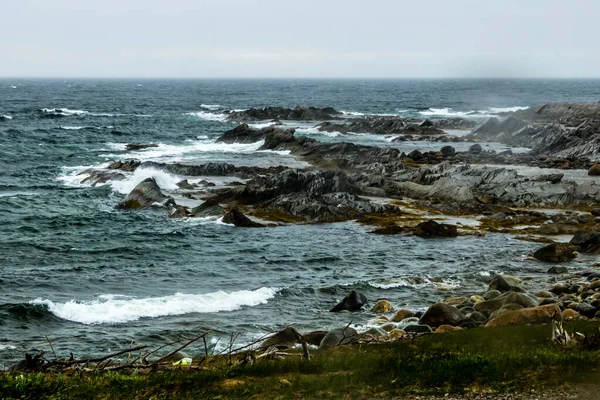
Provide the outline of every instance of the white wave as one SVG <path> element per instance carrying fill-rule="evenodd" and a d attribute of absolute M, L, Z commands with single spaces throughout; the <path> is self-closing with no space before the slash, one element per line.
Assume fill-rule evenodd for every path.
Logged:
<path fill-rule="evenodd" d="M 199 140 L 206 140 L 210 138 L 206 135 L 199 135 L 195 137 Z"/>
<path fill-rule="evenodd" d="M 125 179 L 121 180 L 110 181 L 109 183 L 114 190 L 126 195 L 130 193 L 139 183 L 148 178 L 154 178 L 161 189 L 167 191 L 172 191 L 178 189 L 177 183 L 181 181 L 181 178 L 159 169 L 147 167 L 138 167 L 133 173 L 127 175 Z"/>
<path fill-rule="evenodd" d="M 198 111 L 200 112 L 189 112 L 185 114 L 197 117 L 206 120 L 211 121 L 222 122 L 226 122 L 227 118 L 226 114 L 206 112 L 202 111 Z"/>
<path fill-rule="evenodd" d="M 317 128 L 315 127 L 311 127 L 313 128 L 302 128 L 296 129 L 296 133 L 298 134 L 302 134 L 309 135 L 318 134 L 326 136 L 333 137 L 343 136 L 344 134 L 340 132 L 335 131 L 329 132 L 325 131 L 321 131 Z"/>
<path fill-rule="evenodd" d="M 8 115 L 2 115 L 2 119 L 3 118 L 7 120 L 9 120 L 13 119 L 13 117 Z"/>
<path fill-rule="evenodd" d="M 442 282 L 434 282 L 429 278 L 423 278 L 422 281 L 416 281 L 409 278 L 397 278 L 384 281 L 374 282 L 369 282 L 370 286 L 380 289 L 391 289 L 400 287 L 421 288 L 428 286 L 432 286 L 436 288 L 443 286 L 454 289 L 460 287 L 460 281 L 452 279 L 443 279 Z"/>
<path fill-rule="evenodd" d="M 87 127 L 81 126 L 60 126 L 60 129 L 67 130 L 79 130 L 84 129 Z"/>
<path fill-rule="evenodd" d="M 62 167 L 62 174 L 57 177 L 56 176 L 56 180 L 62 182 L 65 186 L 74 187 L 89 187 L 89 184 L 82 184 L 81 181 L 85 179 L 88 175 L 84 174 L 80 175 L 79 174 L 86 170 L 91 169 L 99 168 L 99 165 L 89 165 L 87 166 L 76 166 Z"/>
<path fill-rule="evenodd" d="M 514 106 L 516 107 L 498 108 L 490 108 L 488 109 L 490 112 L 495 114 L 499 113 L 510 112 L 514 112 L 524 110 L 526 110 L 530 108 L 526 106 L 522 107 L 523 106 Z"/>
<path fill-rule="evenodd" d="M 232 292 L 219 291 L 205 294 L 191 294 L 177 293 L 173 295 L 160 297 L 139 298 L 117 295 L 102 295 L 91 301 L 80 302 L 73 300 L 63 303 L 59 303 L 46 299 L 38 298 L 30 302 L 31 304 L 46 305 L 50 312 L 63 319 L 89 325 L 106 323 L 110 324 L 134 321 L 143 318 L 154 318 L 172 315 L 180 315 L 192 313 L 211 313 L 237 310 L 245 306 L 255 306 L 266 303 L 275 296 L 279 289 L 267 287 L 263 287 L 256 290 L 243 290 Z"/>
<path fill-rule="evenodd" d="M 11 345 L 4 345 L 0 344 L 0 351 L 7 350 L 15 350 L 16 348 L 15 346 Z"/>
<path fill-rule="evenodd" d="M 451 108 L 431 108 L 425 111 L 421 111 L 418 113 L 426 117 L 433 116 L 448 118 L 456 118 L 477 119 L 488 118 L 504 112 L 511 112 L 528 109 L 529 107 L 514 106 L 516 107 L 496 108 L 491 107 L 486 109 L 469 111 L 455 111 Z"/>
<path fill-rule="evenodd" d="M 275 124 L 274 122 L 263 122 L 265 123 L 260 123 L 248 124 L 249 126 L 250 127 L 254 129 L 262 129 L 271 126 Z"/>
<path fill-rule="evenodd" d="M 68 116 L 75 115 L 79 116 L 80 115 L 85 115 L 89 113 L 88 111 L 82 110 L 73 110 L 65 108 L 44 108 L 43 107 L 42 112 L 50 114 L 57 114 Z"/>
<path fill-rule="evenodd" d="M 143 161 L 181 161 L 184 155 L 192 156 L 199 153 L 249 153 L 257 151 L 265 142 L 261 141 L 255 143 L 245 144 L 236 143 L 230 144 L 223 143 L 206 140 L 200 140 L 198 141 L 189 141 L 182 145 L 175 145 L 159 143 L 157 147 L 153 147 L 129 153 L 128 157 L 134 158 Z M 110 147 L 120 150 L 125 150 L 125 144 L 117 144 L 111 143 Z M 105 156 L 112 159 L 120 157 L 123 155 L 113 154 L 109 154 Z"/>
<path fill-rule="evenodd" d="M 366 114 L 359 112 L 347 111 L 341 110 L 339 111 L 343 114 L 341 115 L 358 116 L 363 116 Z"/>
<path fill-rule="evenodd" d="M 11 88 L 13 89 L 17 89 L 17 86 L 12 85 Z"/>
<path fill-rule="evenodd" d="M 216 104 L 201 104 L 201 108 L 204 108 L 213 111 L 224 108 L 223 106 Z"/>

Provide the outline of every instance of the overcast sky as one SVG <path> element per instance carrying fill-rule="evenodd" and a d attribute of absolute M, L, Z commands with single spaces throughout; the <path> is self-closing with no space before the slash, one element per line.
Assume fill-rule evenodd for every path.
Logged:
<path fill-rule="evenodd" d="M 391 77 L 405 78 L 426 77 L 600 77 L 600 0 L 347 0 L 341 1 L 227 0 L 3 0 L 3 17 L 0 26 L 0 76 L 53 77 Z"/>

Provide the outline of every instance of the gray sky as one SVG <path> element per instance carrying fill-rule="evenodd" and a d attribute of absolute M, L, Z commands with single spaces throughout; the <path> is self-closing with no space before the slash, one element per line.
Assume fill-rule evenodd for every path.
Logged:
<path fill-rule="evenodd" d="M 4 4 L 0 35 L 0 76 L 53 77 L 428 77 L 600 77 L 600 0 L 348 0 L 342 1 L 222 0 L 0 0 Z"/>

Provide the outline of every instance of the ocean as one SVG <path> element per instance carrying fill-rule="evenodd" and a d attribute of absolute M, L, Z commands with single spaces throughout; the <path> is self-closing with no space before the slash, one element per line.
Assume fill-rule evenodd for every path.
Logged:
<path fill-rule="evenodd" d="M 242 229 L 222 224 L 216 218 L 169 219 L 165 210 L 122 211 L 114 208 L 140 180 L 153 176 L 164 190 L 176 191 L 180 177 L 150 168 L 140 168 L 123 180 L 93 187 L 81 182 L 80 172 L 118 160 L 132 159 L 190 163 L 223 162 L 241 165 L 305 167 L 286 152 L 258 151 L 260 144 L 221 144 L 215 139 L 236 125 L 226 121 L 223 111 L 268 106 L 331 106 L 350 115 L 376 114 L 426 118 L 466 117 L 481 120 L 498 113 L 553 101 L 599 102 L 600 80 L 136 80 L 4 79 L 0 81 L 0 368 L 40 349 L 49 350 L 45 337 L 50 338 L 59 355 L 94 356 L 129 347 L 131 342 L 156 346 L 212 329 L 211 347 L 215 352 L 227 346 L 231 334 L 239 334 L 239 344 L 291 325 L 303 331 L 343 327 L 351 321 L 361 330 L 375 314 L 328 313 L 329 309 L 350 290 L 361 290 L 371 302 L 386 297 L 396 306 L 420 310 L 443 297 L 484 291 L 488 277 L 500 272 L 542 280 L 547 267 L 527 258 L 539 245 L 499 234 L 443 240 L 425 240 L 415 237 L 370 235 L 369 228 L 353 222 L 317 225 L 293 225 L 264 229 Z M 300 123 L 297 133 L 325 141 L 351 141 L 364 144 L 428 150 L 442 145 L 429 142 L 392 142 L 382 135 L 320 133 L 311 124 Z M 126 143 L 155 143 L 159 146 L 138 151 L 125 151 Z M 206 177 L 219 185 L 240 179 Z"/>

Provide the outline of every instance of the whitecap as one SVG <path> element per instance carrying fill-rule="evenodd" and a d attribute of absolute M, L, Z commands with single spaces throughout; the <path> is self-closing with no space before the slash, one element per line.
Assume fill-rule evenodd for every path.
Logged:
<path fill-rule="evenodd" d="M 11 88 L 13 89 L 17 89 L 17 86 L 12 85 Z"/>
<path fill-rule="evenodd" d="M 69 116 L 76 115 L 76 116 L 89 114 L 88 113 L 90 112 L 83 110 L 73 110 L 66 108 L 44 108 L 43 107 L 42 112 L 50 114 Z"/>
<path fill-rule="evenodd" d="M 496 108 L 492 107 L 480 110 L 464 111 L 456 111 L 451 108 L 430 108 L 427 110 L 418 113 L 426 117 L 460 118 L 469 119 L 482 119 L 494 116 L 500 113 L 511 112 L 528 109 L 530 107 L 514 106 L 516 107 Z"/>
<path fill-rule="evenodd" d="M 355 116 L 364 116 L 365 114 L 360 112 L 348 111 L 341 110 L 342 115 Z"/>
<path fill-rule="evenodd" d="M 148 167 L 138 167 L 132 174 L 127 175 L 125 179 L 110 181 L 109 183 L 114 190 L 125 195 L 129 194 L 139 183 L 148 178 L 154 178 L 161 189 L 167 191 L 172 191 L 178 189 L 177 183 L 181 181 L 181 178 L 159 169 Z"/>
<path fill-rule="evenodd" d="M 345 135 L 341 132 L 335 131 L 330 132 L 326 131 L 321 131 L 317 128 L 315 127 L 311 127 L 313 128 L 302 128 L 296 129 L 296 133 L 299 134 L 309 135 L 318 134 L 331 137 L 336 137 Z"/>
<path fill-rule="evenodd" d="M 0 351 L 7 350 L 15 350 L 16 348 L 15 346 L 7 344 L 6 345 L 0 344 Z"/>
<path fill-rule="evenodd" d="M 213 111 L 218 110 L 223 108 L 223 106 L 216 104 L 201 104 L 201 106 L 199 107 L 204 108 Z"/>
<path fill-rule="evenodd" d="M 67 130 L 81 130 L 87 128 L 83 126 L 60 126 L 60 129 Z"/>
<path fill-rule="evenodd" d="M 185 154 L 191 156 L 198 153 L 251 153 L 256 151 L 265 143 L 262 141 L 248 144 L 238 143 L 229 144 L 207 140 L 200 140 L 196 141 L 189 141 L 181 145 L 176 145 L 160 143 L 156 146 L 138 151 L 130 152 L 128 156 L 143 161 L 181 161 Z M 125 150 L 125 144 L 117 144 L 111 143 L 110 147 L 120 150 Z M 109 159 L 117 158 L 121 156 L 117 154 L 108 154 L 105 156 Z"/>
<path fill-rule="evenodd" d="M 215 113 L 201 111 L 197 112 L 189 112 L 184 114 L 200 118 L 204 120 L 220 122 L 226 122 L 227 118 L 227 116 L 228 115 L 219 113 L 219 114 Z"/>
<path fill-rule="evenodd" d="M 460 287 L 460 281 L 455 279 L 444 279 L 440 282 L 434 282 L 429 278 L 424 278 L 420 281 L 415 282 L 415 281 L 409 278 L 397 278 L 384 281 L 369 282 L 370 286 L 380 289 L 390 289 L 402 287 L 418 288 L 422 288 L 427 286 L 431 286 L 437 289 L 444 285 L 444 287 L 455 289 Z"/>
<path fill-rule="evenodd" d="M 250 127 L 254 129 L 261 129 L 274 125 L 274 122 L 265 122 L 263 123 L 258 123 L 248 124 L 249 126 Z"/>
<path fill-rule="evenodd" d="M 29 303 L 47 306 L 49 311 L 63 319 L 89 325 L 123 323 L 137 320 L 141 318 L 154 318 L 173 315 L 182 315 L 192 313 L 211 313 L 231 311 L 237 310 L 245 306 L 250 307 L 265 304 L 276 295 L 279 289 L 270 287 L 262 287 L 255 290 L 243 290 L 231 292 L 220 291 L 203 294 L 191 294 L 177 293 L 169 296 L 141 298 L 119 295 L 102 295 L 91 301 L 81 301 L 71 300 L 64 303 L 38 298 Z"/>
<path fill-rule="evenodd" d="M 13 118 L 13 117 L 9 115 L 2 115 L 2 118 L 8 120 L 14 119 Z"/>
<path fill-rule="evenodd" d="M 514 106 L 516 107 L 498 108 L 489 108 L 488 110 L 492 113 L 496 114 L 498 113 L 513 112 L 525 110 L 529 109 L 529 107 L 525 106 Z"/>

